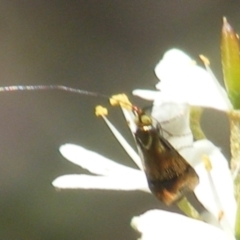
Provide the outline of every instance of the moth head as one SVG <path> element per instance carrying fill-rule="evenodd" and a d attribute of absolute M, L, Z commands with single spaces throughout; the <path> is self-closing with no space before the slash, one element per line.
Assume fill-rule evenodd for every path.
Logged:
<path fill-rule="evenodd" d="M 142 130 L 147 130 L 152 127 L 152 118 L 146 114 L 142 110 L 138 110 L 138 112 L 136 112 L 136 115 L 135 122 L 138 127 L 144 129 Z"/>

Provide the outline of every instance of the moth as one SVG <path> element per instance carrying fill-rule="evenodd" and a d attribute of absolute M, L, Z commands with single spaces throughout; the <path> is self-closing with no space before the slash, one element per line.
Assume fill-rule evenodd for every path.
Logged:
<path fill-rule="evenodd" d="M 188 162 L 184 159 L 172 145 L 163 137 L 160 125 L 158 122 L 156 128 L 153 124 L 153 119 L 147 115 L 140 109 L 136 113 L 136 121 L 137 128 L 134 134 L 139 154 L 141 158 L 148 183 L 149 188 L 154 195 L 162 202 L 169 205 L 181 199 L 187 192 L 192 192 L 199 182 L 198 175 Z"/>
<path fill-rule="evenodd" d="M 163 137 L 160 124 L 156 120 L 154 125 L 153 123 L 154 119 L 148 115 L 141 109 L 131 104 L 128 100 L 124 100 L 112 97 L 110 98 L 105 95 L 93 92 L 68 87 L 60 85 L 32 85 L 28 86 L 10 86 L 0 87 L 0 92 L 34 90 L 61 90 L 96 97 L 108 98 L 111 104 L 124 106 L 132 111 L 135 116 L 136 131 L 133 133 L 139 154 L 141 158 L 148 185 L 150 190 L 157 198 L 159 200 L 167 205 L 169 205 L 181 199 L 186 193 L 194 190 L 199 181 L 198 175 L 188 162 L 184 159 L 172 145 Z"/>

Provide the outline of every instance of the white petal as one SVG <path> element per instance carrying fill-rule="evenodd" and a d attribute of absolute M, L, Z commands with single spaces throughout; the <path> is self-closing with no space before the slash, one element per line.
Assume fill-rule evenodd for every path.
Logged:
<path fill-rule="evenodd" d="M 140 157 L 139 156 L 136 152 L 125 139 L 121 134 L 107 118 L 103 116 L 103 118 L 105 122 L 108 126 L 109 127 L 113 134 L 124 149 L 127 153 L 132 159 L 137 166 L 142 170 L 143 169 Z"/>
<path fill-rule="evenodd" d="M 195 189 L 195 193 L 197 197 L 202 204 L 207 209 L 217 218 L 219 217 L 219 207 L 216 203 L 216 201 L 209 181 L 208 174 L 203 163 L 201 161 L 202 155 L 208 155 L 211 162 L 212 168 L 210 173 L 222 208 L 221 210 L 223 211 L 226 217 L 232 228 L 234 228 L 235 217 L 236 211 L 236 202 L 234 196 L 234 190 L 232 177 L 228 165 L 227 161 L 218 148 L 213 145 L 210 141 L 206 140 L 202 140 L 194 143 L 194 155 L 191 157 L 194 158 L 190 162 L 193 166 L 199 177 L 200 181 L 199 185 Z"/>
<path fill-rule="evenodd" d="M 139 172 L 141 171 L 122 165 L 117 163 L 95 152 L 86 149 L 80 146 L 72 144 L 64 144 L 59 149 L 62 155 L 67 159 L 73 163 L 80 166 L 85 169 L 95 174 L 104 175 L 120 175 L 125 174 L 129 175 L 134 174 Z"/>
<path fill-rule="evenodd" d="M 191 240 L 211 240 L 215 239 L 220 240 L 231 240 L 235 239 L 229 236 L 228 236 L 221 230 L 215 227 L 200 221 L 189 218 L 178 214 L 160 210 L 151 210 L 138 217 L 134 217 L 132 220 L 131 225 L 136 229 L 142 234 L 141 240 L 174 240 L 178 239 Z"/>
<path fill-rule="evenodd" d="M 66 189 L 92 189 L 115 190 L 130 191 L 137 190 L 141 190 L 146 192 L 150 192 L 149 191 L 146 179 L 143 172 L 138 174 L 134 174 L 130 176 L 122 175 L 124 176 L 95 176 L 75 174 L 69 175 L 64 175 L 57 178 L 52 182 L 53 186 L 57 188 Z"/>
<path fill-rule="evenodd" d="M 219 92 L 222 96 L 223 99 L 225 99 L 227 106 L 228 109 L 232 109 L 233 107 L 227 95 L 227 93 L 220 84 L 219 82 L 212 71 L 209 65 L 205 64 L 206 71 L 208 72 L 214 82 L 216 87 L 217 87 Z"/>
<path fill-rule="evenodd" d="M 161 99 L 161 93 L 152 91 L 144 90 L 134 90 L 133 93 L 139 97 L 149 100 L 152 95 L 153 105 L 151 116 L 161 124 L 161 128 L 163 129 L 163 135 L 176 149 L 180 149 L 186 147 L 191 146 L 193 142 L 193 138 L 189 124 L 189 104 L 180 104 L 173 102 L 166 102 Z"/>
<path fill-rule="evenodd" d="M 168 140 L 175 149 L 180 150 L 191 147 L 193 143 L 193 136 L 190 129 L 189 124 L 189 105 L 185 104 L 180 104 L 168 102 L 161 102 L 158 97 L 154 99 L 154 101 L 151 115 L 160 124 L 162 129 L 163 129 L 162 133 L 164 137 Z M 145 90 L 136 90 L 137 96 L 145 99 Z M 158 96 L 160 94 L 155 94 Z M 185 150 L 182 151 L 186 152 Z"/>
<path fill-rule="evenodd" d="M 163 130 L 162 132 L 164 137 L 172 144 L 174 148 L 178 150 L 187 147 L 191 146 L 193 142 L 193 138 L 190 127 L 189 126 L 189 107 L 188 105 L 172 103 L 164 103 L 160 105 L 155 105 L 155 101 L 154 104 L 151 115 L 155 119 L 160 123 Z"/>
<path fill-rule="evenodd" d="M 204 68 L 197 66 L 195 62 L 188 56 L 183 52 L 176 49 L 172 49 L 165 53 L 164 58 L 156 65 L 155 72 L 160 81 L 156 86 L 157 88 L 161 90 L 163 100 L 168 102 L 185 103 L 195 106 L 200 106 L 213 108 L 225 111 L 229 111 L 229 101 L 226 94 L 221 94 L 226 91 L 221 87 L 217 85 L 211 74 L 208 73 Z M 219 91 L 220 87 L 222 89 Z"/>
<path fill-rule="evenodd" d="M 159 97 L 159 93 L 160 93 L 159 91 L 145 90 L 140 89 L 136 89 L 132 91 L 132 93 L 134 96 L 138 96 L 146 100 L 153 101 Z"/>
<path fill-rule="evenodd" d="M 178 49 L 171 49 L 166 52 L 165 53 L 162 60 L 156 65 L 155 69 L 155 73 L 156 75 L 159 79 L 161 81 L 171 80 L 171 81 L 175 79 L 175 81 L 179 80 L 179 74 L 183 75 L 185 72 L 186 68 L 190 68 L 188 67 L 195 64 L 195 63 L 187 54 L 182 51 Z M 157 84 L 157 89 L 159 89 L 158 85 Z M 172 86 L 173 89 L 176 86 Z"/>

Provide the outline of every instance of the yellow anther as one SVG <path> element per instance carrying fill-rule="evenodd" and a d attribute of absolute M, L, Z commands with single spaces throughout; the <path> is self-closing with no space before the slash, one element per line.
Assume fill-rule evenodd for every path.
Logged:
<path fill-rule="evenodd" d="M 208 155 L 203 155 L 202 158 L 202 160 L 204 164 L 205 168 L 207 171 L 211 171 L 212 167 L 212 165 Z"/>
<path fill-rule="evenodd" d="M 210 64 L 210 62 L 208 58 L 203 55 L 199 55 L 200 58 L 204 64 L 205 65 L 209 66 Z"/>
<path fill-rule="evenodd" d="M 224 212 L 221 210 L 218 214 L 218 221 L 220 222 L 222 219 L 224 215 Z"/>
<path fill-rule="evenodd" d="M 107 108 L 105 108 L 100 105 L 99 105 L 95 107 L 95 115 L 98 116 L 104 116 L 108 115 L 108 111 Z"/>
<path fill-rule="evenodd" d="M 224 15 L 223 18 L 223 22 L 224 24 L 228 23 L 227 20 L 227 19 Z"/>
<path fill-rule="evenodd" d="M 117 95 L 113 95 L 109 100 L 111 105 L 114 106 L 119 106 L 119 105 L 124 108 L 131 110 L 132 110 L 132 105 L 128 98 L 125 94 L 119 94 Z"/>

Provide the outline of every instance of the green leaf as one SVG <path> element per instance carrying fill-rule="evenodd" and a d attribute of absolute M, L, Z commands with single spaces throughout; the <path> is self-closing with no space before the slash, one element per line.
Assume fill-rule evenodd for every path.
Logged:
<path fill-rule="evenodd" d="M 222 33 L 221 46 L 221 50 L 222 64 L 224 80 L 230 101 L 232 102 L 234 108 L 236 109 L 240 109 L 240 66 L 239 45 L 239 41 L 238 37 L 233 29 L 227 21 L 227 20 L 224 16 L 223 21 Z"/>

